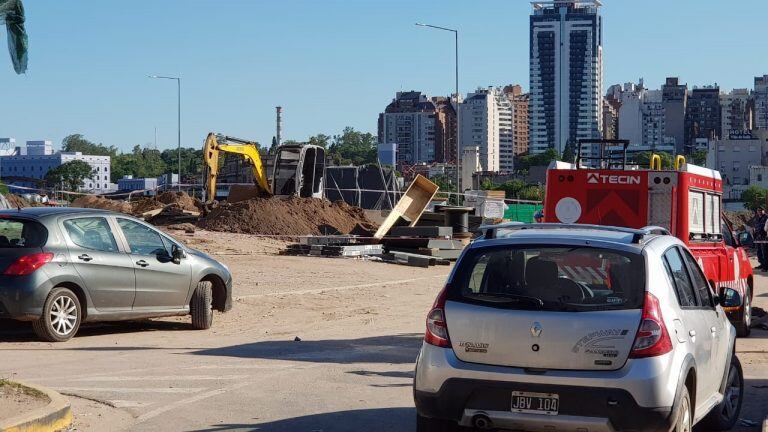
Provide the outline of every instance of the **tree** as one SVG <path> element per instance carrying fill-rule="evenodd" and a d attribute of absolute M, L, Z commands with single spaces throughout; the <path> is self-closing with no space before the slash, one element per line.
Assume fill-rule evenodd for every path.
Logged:
<path fill-rule="evenodd" d="M 325 148 L 327 148 L 329 144 L 331 141 L 331 137 L 327 135 L 323 134 L 318 134 L 309 138 L 308 143 L 312 145 L 316 145 Z"/>
<path fill-rule="evenodd" d="M 522 170 L 528 170 L 534 166 L 546 166 L 555 160 L 560 160 L 560 156 L 554 148 L 548 148 L 544 153 L 533 155 L 527 155 L 519 157 L 516 166 Z"/>
<path fill-rule="evenodd" d="M 74 160 L 61 165 L 48 171 L 45 176 L 45 182 L 51 187 L 64 187 L 64 189 L 71 191 L 77 191 L 82 187 L 85 179 L 92 178 L 94 174 L 94 170 L 87 162 L 80 160 Z"/>
<path fill-rule="evenodd" d="M 708 153 L 706 150 L 698 150 L 694 152 L 691 154 L 693 164 L 702 166 L 706 166 Z"/>
<path fill-rule="evenodd" d="M 574 152 L 573 147 L 570 142 L 569 142 L 564 149 L 562 156 L 562 160 L 569 163 L 574 163 L 575 159 L 575 155 Z"/>
<path fill-rule="evenodd" d="M 62 139 L 62 151 L 67 152 L 80 152 L 84 154 L 93 155 L 109 156 L 113 157 L 117 155 L 118 149 L 112 145 L 108 147 L 102 144 L 96 144 L 86 139 L 80 134 L 72 134 Z"/>
<path fill-rule="evenodd" d="M 661 169 L 669 169 L 673 168 L 674 162 L 674 158 L 670 153 L 662 152 L 653 153 L 651 152 L 639 152 L 635 154 L 634 159 L 636 164 L 642 167 L 650 167 L 650 163 L 651 155 L 654 154 L 659 155 L 661 159 Z"/>
<path fill-rule="evenodd" d="M 377 159 L 377 139 L 370 133 L 359 132 L 350 127 L 346 127 L 343 131 L 341 135 L 335 135 L 328 149 L 329 153 L 337 164 L 344 165 L 348 164 L 357 165 L 362 165 L 370 163 L 376 163 Z"/>
<path fill-rule="evenodd" d="M 757 208 L 766 206 L 766 196 L 767 190 L 761 187 L 753 185 L 748 188 L 744 190 L 741 196 L 741 200 L 743 201 L 745 208 L 753 211 L 757 210 Z"/>

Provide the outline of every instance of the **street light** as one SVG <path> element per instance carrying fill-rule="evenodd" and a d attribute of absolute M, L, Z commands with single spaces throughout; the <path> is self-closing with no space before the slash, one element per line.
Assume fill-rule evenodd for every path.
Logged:
<path fill-rule="evenodd" d="M 459 201 L 459 197 L 458 193 L 461 193 L 461 180 L 460 165 L 461 161 L 460 130 L 460 112 L 459 79 L 458 46 L 458 30 L 449 28 L 443 27 L 422 23 L 415 23 L 416 26 L 425 27 L 446 31 L 454 33 L 455 39 L 455 86 L 456 108 L 456 176 L 457 198 L 457 205 Z"/>
<path fill-rule="evenodd" d="M 181 77 L 174 77 L 153 75 L 149 75 L 148 78 L 161 79 L 176 80 L 177 84 L 178 98 L 178 187 L 181 191 L 181 181 L 182 177 L 181 166 L 182 166 L 181 161 L 181 107 L 180 89 Z"/>

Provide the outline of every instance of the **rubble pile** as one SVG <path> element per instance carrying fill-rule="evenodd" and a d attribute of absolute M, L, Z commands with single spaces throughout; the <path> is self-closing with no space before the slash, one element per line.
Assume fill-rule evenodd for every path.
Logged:
<path fill-rule="evenodd" d="M 323 199 L 290 197 L 273 197 L 271 198 L 255 198 L 230 204 L 225 202 L 216 206 L 198 222 L 198 226 L 208 230 L 250 234 L 299 236 L 300 235 L 317 235 L 356 234 L 367 235 L 376 230 L 375 224 L 368 219 L 362 209 L 348 205 L 342 201 L 332 202 Z"/>
<path fill-rule="evenodd" d="M 174 204 L 179 205 L 183 210 L 193 212 L 199 212 L 202 208 L 202 203 L 200 200 L 180 191 L 176 192 L 168 191 L 159 195 L 154 199 L 163 205 Z"/>
<path fill-rule="evenodd" d="M 735 231 L 741 231 L 745 230 L 745 227 L 751 227 L 754 223 L 754 213 L 746 210 L 740 211 L 724 211 L 724 214 L 732 226 Z"/>
<path fill-rule="evenodd" d="M 91 195 L 84 195 L 74 200 L 71 205 L 73 207 L 88 208 L 92 208 L 113 211 L 131 214 L 132 212 L 132 205 L 126 201 L 118 200 L 112 200 L 97 196 Z"/>

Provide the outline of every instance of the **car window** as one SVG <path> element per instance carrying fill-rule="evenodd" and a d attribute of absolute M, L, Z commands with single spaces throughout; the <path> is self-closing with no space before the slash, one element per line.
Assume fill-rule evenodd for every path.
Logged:
<path fill-rule="evenodd" d="M 450 300 L 506 308 L 535 309 L 578 312 L 583 311 L 632 309 L 641 308 L 645 283 L 644 261 L 641 255 L 600 248 L 572 246 L 554 247 L 546 246 L 482 248 L 470 253 L 462 261 L 449 291 Z"/>
<path fill-rule="evenodd" d="M 694 290 L 697 292 L 700 303 L 702 305 L 710 307 L 714 307 L 714 303 L 711 294 L 709 285 L 702 271 L 700 266 L 697 262 L 687 250 L 682 250 L 683 259 L 684 259 L 690 271 L 691 279 Z"/>
<path fill-rule="evenodd" d="M 47 241 L 47 231 L 40 223 L 30 220 L 20 219 L 2 218 L 0 221 L 0 249 L 11 248 L 22 248 L 41 247 Z"/>
<path fill-rule="evenodd" d="M 155 230 L 144 225 L 127 219 L 118 218 L 118 223 L 124 234 L 131 250 L 131 254 L 146 255 L 156 255 L 162 253 L 168 253 L 162 238 L 160 234 Z"/>
<path fill-rule="evenodd" d="M 670 248 L 664 255 L 665 265 L 673 282 L 680 306 L 685 307 L 693 307 L 697 306 L 697 302 L 692 283 L 687 270 L 686 270 L 684 262 L 677 248 Z"/>
<path fill-rule="evenodd" d="M 117 252 L 118 250 L 116 242 L 110 227 L 106 219 L 102 217 L 85 217 L 65 220 L 63 224 L 72 242 L 76 245 L 83 248 L 92 250 L 108 252 Z"/>
<path fill-rule="evenodd" d="M 736 243 L 734 239 L 731 231 L 729 227 L 724 223 L 722 223 L 722 227 L 721 229 L 723 236 L 724 241 L 726 245 L 732 247 L 736 247 Z"/>

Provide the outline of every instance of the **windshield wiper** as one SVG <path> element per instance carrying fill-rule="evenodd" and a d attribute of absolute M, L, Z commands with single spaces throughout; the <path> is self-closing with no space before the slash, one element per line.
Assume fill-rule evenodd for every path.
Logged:
<path fill-rule="evenodd" d="M 509 293 L 473 293 L 465 296 L 469 298 L 475 298 L 479 300 L 483 300 L 483 297 L 493 299 L 494 301 L 503 300 L 507 303 L 515 303 L 524 302 L 531 305 L 536 308 L 539 309 L 543 308 L 544 302 L 541 298 Z"/>

